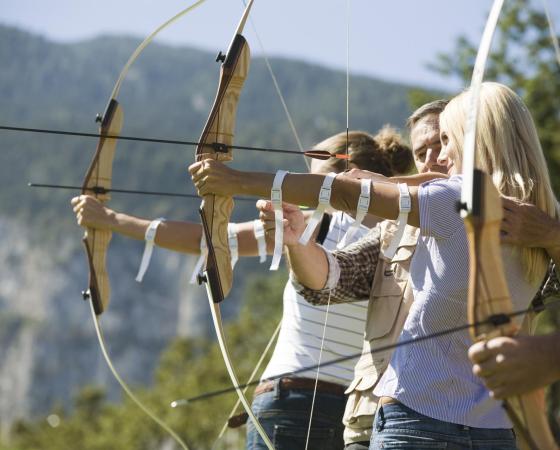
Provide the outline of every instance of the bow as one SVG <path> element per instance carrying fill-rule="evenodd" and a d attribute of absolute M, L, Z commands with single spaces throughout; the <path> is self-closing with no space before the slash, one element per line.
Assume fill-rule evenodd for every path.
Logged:
<path fill-rule="evenodd" d="M 142 42 L 134 51 L 121 71 L 112 91 L 108 104 L 103 115 L 97 115 L 96 121 L 100 123 L 99 132 L 100 136 L 94 156 L 87 171 L 82 184 L 82 194 L 94 195 L 102 203 L 109 202 L 112 179 L 112 169 L 117 140 L 123 125 L 123 110 L 117 99 L 121 86 L 128 71 L 140 54 L 159 32 L 204 2 L 206 0 L 198 0 L 161 25 L 147 37 Z M 83 293 L 84 299 L 90 299 L 98 316 L 107 308 L 110 298 L 110 286 L 106 268 L 106 255 L 112 232 L 87 228 L 83 240 L 88 262 L 89 272 L 88 290 Z"/>
<path fill-rule="evenodd" d="M 517 332 L 517 328 L 508 315 L 513 311 L 512 303 L 504 273 L 500 249 L 500 228 L 502 217 L 501 198 L 489 175 L 475 167 L 475 153 L 476 131 L 480 93 L 484 70 L 492 39 L 504 0 L 495 0 L 488 18 L 475 63 L 470 90 L 470 102 L 466 126 L 463 153 L 463 184 L 460 208 L 464 219 L 469 243 L 470 264 L 469 273 L 468 316 L 469 323 L 474 324 L 469 330 L 473 341 L 487 340 L 499 336 L 511 336 Z M 546 415 L 544 391 L 542 389 L 521 396 L 511 397 L 504 400 L 503 405 L 518 435 L 521 448 L 535 450 L 550 450 L 558 448 L 549 427 Z"/>
<path fill-rule="evenodd" d="M 82 293 L 85 300 L 90 299 L 92 303 L 97 316 L 101 315 L 108 306 L 110 295 L 110 286 L 106 266 L 106 255 L 112 235 L 112 231 L 87 228 L 84 234 L 83 241 L 89 268 L 89 275 L 88 290 Z M 110 200 L 110 194 L 106 191 L 111 189 L 113 159 L 116 147 L 116 139 L 101 137 L 98 142 L 96 151 L 82 184 L 82 194 L 88 194 L 93 193 L 100 202 L 105 203 Z M 96 119 L 100 122 L 100 134 L 119 135 L 123 124 L 123 111 L 116 99 L 112 96 L 103 116 Z M 102 188 L 104 193 L 96 193 L 96 188 Z"/>
<path fill-rule="evenodd" d="M 253 413 L 250 405 L 242 390 L 231 361 L 225 338 L 221 316 L 220 303 L 230 291 L 232 282 L 232 272 L 227 230 L 230 215 L 233 208 L 233 198 L 206 194 L 201 202 L 200 213 L 204 236 L 207 244 L 208 252 L 203 275 L 199 277 L 199 282 L 205 285 L 219 345 L 228 373 L 243 406 L 269 450 L 274 448 L 262 426 Z M 226 55 L 219 53 L 216 60 L 222 61 L 218 89 L 214 103 L 196 149 L 196 160 L 200 161 L 206 158 L 211 158 L 222 161 L 232 160 L 232 149 L 237 105 L 240 93 L 249 69 L 250 61 L 250 51 L 246 40 L 241 34 L 254 0 L 250 0 L 247 4 Z"/>
<path fill-rule="evenodd" d="M 98 115 L 97 120 L 100 124 L 99 134 L 101 135 L 98 142 L 95 154 L 86 173 L 82 186 L 82 194 L 93 194 L 100 202 L 105 203 L 110 200 L 110 194 L 112 179 L 112 169 L 117 140 L 123 124 L 123 110 L 117 99 L 122 83 L 130 67 L 144 49 L 160 31 L 204 2 L 206 0 L 198 0 L 168 20 L 148 36 L 135 50 L 126 63 L 119 76 L 111 94 L 109 102 L 103 115 Z M 130 397 L 146 414 L 171 435 L 183 449 L 188 450 L 187 446 L 177 434 L 140 402 L 120 376 L 114 367 L 106 349 L 99 321 L 99 317 L 108 307 L 110 296 L 110 285 L 106 265 L 106 255 L 112 234 L 110 231 L 87 228 L 83 238 L 83 242 L 87 257 L 89 272 L 88 289 L 82 293 L 85 300 L 90 300 L 91 309 L 95 328 L 103 355 L 111 371 L 124 390 Z"/>

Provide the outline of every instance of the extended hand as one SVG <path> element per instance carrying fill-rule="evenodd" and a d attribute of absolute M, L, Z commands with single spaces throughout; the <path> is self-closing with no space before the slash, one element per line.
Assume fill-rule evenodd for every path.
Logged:
<path fill-rule="evenodd" d="M 213 159 L 207 159 L 194 163 L 188 168 L 194 184 L 200 196 L 208 195 L 212 194 L 224 196 L 233 196 L 238 177 L 239 172 L 230 168 L 222 163 Z"/>
<path fill-rule="evenodd" d="M 94 197 L 87 195 L 81 195 L 73 198 L 71 201 L 78 225 L 79 225 L 85 228 L 93 228 L 103 230 L 110 230 L 113 225 L 114 212 L 110 209 L 104 206 Z"/>

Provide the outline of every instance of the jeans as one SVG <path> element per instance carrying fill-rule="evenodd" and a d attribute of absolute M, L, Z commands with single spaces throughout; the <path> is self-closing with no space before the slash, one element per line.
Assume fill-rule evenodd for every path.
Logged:
<path fill-rule="evenodd" d="M 275 450 L 304 450 L 306 446 L 311 407 L 313 399 L 313 390 L 289 389 L 282 388 L 278 380 L 274 384 L 274 390 L 259 395 L 253 400 L 252 409 L 274 446 Z M 344 448 L 342 419 L 347 396 L 321 392 L 316 392 L 311 432 L 309 438 L 308 450 L 340 450 Z M 266 450 L 266 446 L 249 418 L 247 425 L 247 433 L 246 450 Z"/>
<path fill-rule="evenodd" d="M 379 408 L 375 418 L 374 427 L 370 443 L 370 450 L 383 449 L 437 449 L 460 450 L 517 450 L 514 432 L 509 429 L 497 429 L 477 428 L 436 420 L 418 413 L 400 403 L 389 403 Z"/>

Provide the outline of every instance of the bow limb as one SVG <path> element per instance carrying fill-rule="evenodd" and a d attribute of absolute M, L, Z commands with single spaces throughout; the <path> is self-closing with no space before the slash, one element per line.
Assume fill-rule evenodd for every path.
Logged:
<path fill-rule="evenodd" d="M 253 385 L 254 381 L 257 376 L 262 365 L 277 337 L 280 331 L 282 322 L 280 320 L 273 333 L 261 355 L 251 374 L 245 383 L 242 392 L 245 394 L 251 385 Z M 241 402 L 239 398 L 233 407 L 230 412 L 227 419 L 224 424 L 218 436 L 214 442 L 211 448 L 215 448 L 216 443 L 221 439 L 227 430 L 230 424 L 230 421 L 235 415 Z"/>
<path fill-rule="evenodd" d="M 465 219 L 470 251 L 470 274 L 468 307 L 469 323 L 476 324 L 483 321 L 488 323 L 473 326 L 470 331 L 473 341 L 487 340 L 499 336 L 511 336 L 517 333 L 517 328 L 508 316 L 512 311 L 512 303 L 504 273 L 500 249 L 501 199 L 489 176 L 477 170 L 473 186 L 479 194 L 479 209 Z M 522 449 L 541 450 L 557 449 L 546 415 L 545 394 L 543 388 L 524 395 L 507 398 L 504 402 L 504 407 L 518 434 L 519 444 Z"/>
<path fill-rule="evenodd" d="M 139 45 L 130 57 L 122 70 L 114 87 L 107 107 L 102 117 L 97 119 L 100 123 L 100 137 L 95 154 L 86 173 L 82 186 L 82 194 L 93 194 L 102 204 L 110 200 L 109 190 L 111 189 L 113 160 L 116 148 L 117 138 L 121 131 L 124 117 L 122 108 L 116 99 L 123 81 L 130 67 L 144 49 L 160 31 L 205 1 L 199 0 L 181 11 L 156 29 Z M 189 450 L 187 445 L 169 426 L 142 403 L 134 394 L 115 369 L 107 351 L 100 324 L 99 317 L 107 308 L 110 300 L 110 286 L 106 266 L 106 255 L 112 234 L 110 231 L 88 228 L 84 235 L 83 241 L 86 252 L 89 269 L 89 276 L 88 289 L 83 295 L 85 299 L 91 300 L 92 315 L 97 336 L 104 357 L 111 371 L 125 392 L 148 416 L 168 433 L 185 450 Z M 107 135 L 115 137 L 108 138 Z"/>
<path fill-rule="evenodd" d="M 112 235 L 112 231 L 87 228 L 83 240 L 89 267 L 89 274 L 88 291 L 84 293 L 84 299 L 90 299 L 97 315 L 101 315 L 108 305 L 110 297 L 110 286 L 106 266 L 106 254 Z M 82 194 L 92 194 L 94 188 L 111 189 L 113 162 L 117 139 L 100 137 L 95 154 L 86 174 L 82 187 Z M 111 98 L 100 124 L 100 134 L 116 136 L 120 133 L 123 122 L 123 114 L 122 109 L 116 99 Z M 95 197 L 103 204 L 110 200 L 110 193 L 99 194 L 95 193 Z"/>
<path fill-rule="evenodd" d="M 204 235 L 207 243 L 208 252 L 205 269 L 202 278 L 205 284 L 214 326 L 222 355 L 229 375 L 240 401 L 256 429 L 269 450 L 274 450 L 274 447 L 262 426 L 252 411 L 251 406 L 242 389 L 236 375 L 226 343 L 221 316 L 220 303 L 221 299 L 214 297 L 215 294 L 221 295 L 222 290 L 220 284 L 220 280 L 215 250 L 213 246 L 209 228 L 202 206 L 200 212 Z"/>
<path fill-rule="evenodd" d="M 303 146 L 300 139 L 292 117 L 288 109 L 287 104 L 282 93 L 278 82 L 266 53 L 263 43 L 259 36 L 254 22 L 250 20 L 254 34 L 260 47 L 261 53 L 268 71 L 271 77 L 272 82 L 282 107 L 284 111 L 291 130 L 300 152 L 304 154 Z M 253 370 L 251 375 L 245 385 L 243 392 L 244 394 L 257 374 L 264 360 L 277 337 L 282 325 L 281 319 L 278 323 L 274 332 L 271 336 L 259 360 Z M 214 448 L 216 444 L 223 436 L 228 428 L 230 419 L 234 416 L 242 400 L 238 400 L 232 409 L 212 448 Z M 303 158 L 308 169 L 311 170 L 310 163 L 307 158 Z M 246 8 L 248 2 L 241 0 L 241 1 Z"/>
<path fill-rule="evenodd" d="M 124 116 L 122 108 L 117 100 L 120 88 L 129 69 L 141 53 L 159 32 L 204 2 L 206 0 L 199 0 L 184 9 L 161 25 L 145 38 L 132 54 L 121 71 L 112 91 L 108 105 L 102 117 L 98 116 L 97 120 L 100 124 L 99 132 L 101 136 L 98 142 L 95 154 L 86 173 L 82 186 L 82 194 L 94 195 L 102 204 L 110 200 L 109 192 L 96 193 L 95 187 L 108 191 L 111 187 L 113 161 L 117 143 L 117 139 L 104 137 L 108 135 L 118 137 L 122 128 Z M 88 228 L 84 235 L 83 241 L 87 257 L 89 272 L 88 290 L 83 293 L 84 299 L 91 299 L 97 316 L 102 314 L 109 304 L 110 296 L 110 286 L 106 266 L 106 255 L 112 234 L 110 231 L 92 229 Z"/>
<path fill-rule="evenodd" d="M 466 126 L 463 153 L 463 170 L 464 176 L 461 202 L 460 206 L 464 220 L 469 244 L 470 267 L 469 272 L 468 319 L 471 324 L 470 333 L 473 341 L 484 341 L 499 336 L 511 336 L 518 332 L 518 327 L 511 322 L 510 314 L 513 308 L 503 266 L 500 247 L 500 228 L 502 217 L 501 198 L 489 175 L 476 168 L 475 144 L 480 92 L 485 67 L 493 36 L 503 4 L 503 0 L 495 0 L 488 18 L 476 59 L 470 89 L 470 104 Z M 511 397 L 504 400 L 503 405 L 517 433 L 519 444 L 522 449 L 539 450 L 552 450 L 558 448 L 549 427 L 546 412 L 544 390 L 540 389 L 522 396 Z"/>
<path fill-rule="evenodd" d="M 230 291 L 233 277 L 227 233 L 229 218 L 234 205 L 231 197 L 208 195 L 203 197 L 200 212 L 204 235 L 208 247 L 208 251 L 204 273 L 201 279 L 205 284 L 219 345 L 228 373 L 240 400 L 259 434 L 269 449 L 274 448 L 269 438 L 251 409 L 251 405 L 241 389 L 226 345 L 219 304 Z M 249 69 L 250 61 L 250 51 L 246 40 L 241 34 L 254 0 L 249 0 L 226 55 L 219 54 L 216 61 L 222 61 L 217 93 L 212 109 L 199 141 L 196 151 L 196 161 L 211 158 L 222 161 L 229 161 L 233 159 L 232 150 L 237 106 L 240 94 Z"/>
<path fill-rule="evenodd" d="M 232 149 L 238 100 L 245 80 L 249 71 L 250 59 L 250 52 L 248 44 L 241 33 L 252 4 L 252 0 L 248 4 L 236 33 L 225 56 L 220 53 L 216 61 L 222 61 L 218 90 L 208 119 L 200 138 L 196 151 L 196 161 L 206 158 L 210 158 L 222 161 L 229 161 L 233 160 Z M 214 299 L 219 302 L 228 295 L 231 288 L 233 275 L 231 266 L 230 253 L 227 235 L 227 228 L 230 215 L 234 205 L 233 198 L 206 194 L 203 198 L 201 207 L 207 223 L 209 233 L 214 250 L 219 282 L 214 286 L 222 291 L 214 293 Z"/>

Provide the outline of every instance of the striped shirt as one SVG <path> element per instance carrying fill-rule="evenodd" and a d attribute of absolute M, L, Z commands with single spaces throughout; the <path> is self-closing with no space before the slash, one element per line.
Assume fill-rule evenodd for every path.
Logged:
<path fill-rule="evenodd" d="M 297 293 L 292 283 L 288 282 L 284 290 L 282 323 L 277 344 L 267 367 L 262 375 L 261 379 L 273 378 L 285 373 L 289 373 L 324 362 L 361 352 L 367 309 L 367 301 L 326 306 L 313 306 Z M 353 378 L 353 371 L 356 360 L 350 360 L 320 368 L 318 377 L 320 380 L 348 386 Z M 349 215 L 337 212 L 333 215 L 328 232 L 322 245 L 328 250 L 334 250 L 337 244 L 353 221 Z M 298 377 L 316 378 L 317 369 L 296 373 Z M 354 235 L 353 240 L 357 240 L 368 232 L 369 228 L 362 226 Z M 327 323 L 323 342 L 324 325 L 327 317 Z"/>
<path fill-rule="evenodd" d="M 460 198 L 462 176 L 454 176 L 447 180 L 438 180 L 423 184 L 418 191 L 421 235 L 411 265 L 410 275 L 415 299 L 405 324 L 400 340 L 409 340 L 439 332 L 467 322 L 468 266 L 468 244 L 462 219 L 456 211 L 455 205 Z M 440 420 L 479 428 L 511 428 L 511 424 L 500 403 L 492 399 L 479 378 L 474 376 L 466 353 L 471 343 L 467 330 L 397 348 L 394 353 L 388 368 L 374 391 L 375 395 L 392 397 L 421 414 Z M 531 285 L 525 281 L 520 255 L 512 247 L 502 246 L 502 254 L 506 276 L 515 310 L 527 308 L 539 285 Z"/>

